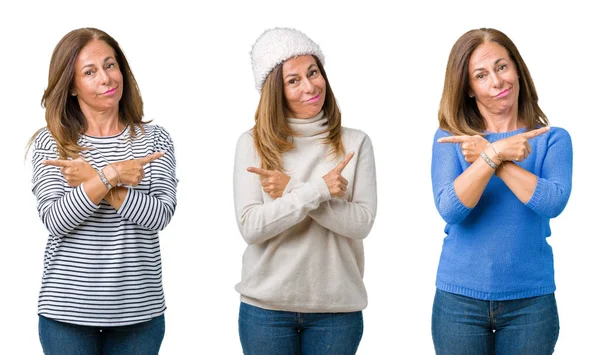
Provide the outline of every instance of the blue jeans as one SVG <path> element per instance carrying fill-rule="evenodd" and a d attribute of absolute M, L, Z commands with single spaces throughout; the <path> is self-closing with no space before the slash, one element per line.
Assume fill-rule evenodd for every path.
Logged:
<path fill-rule="evenodd" d="M 438 289 L 435 296 L 432 315 L 432 333 L 436 354 L 441 355 L 469 354 L 478 355 L 541 355 L 552 354 L 559 334 L 559 321 L 555 297 L 551 294 L 530 298 L 502 301 L 484 301 L 442 291 Z"/>
<path fill-rule="evenodd" d="M 44 354 L 49 355 L 151 355 L 158 354 L 164 336 L 165 328 L 164 314 L 149 321 L 128 326 L 104 327 L 85 326 L 61 322 L 44 317 L 39 315 L 39 335 Z"/>
<path fill-rule="evenodd" d="M 324 355 L 328 354 L 343 355 L 352 355 L 356 353 L 363 331 L 363 319 L 361 311 L 346 313 L 302 313 L 268 310 L 246 304 L 242 302 L 240 306 L 239 319 L 239 333 L 244 355 L 300 355 Z"/>

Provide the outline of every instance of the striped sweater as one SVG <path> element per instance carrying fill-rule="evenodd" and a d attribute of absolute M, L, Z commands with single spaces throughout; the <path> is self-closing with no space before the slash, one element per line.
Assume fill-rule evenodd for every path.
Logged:
<path fill-rule="evenodd" d="M 109 163 L 143 157 L 157 151 L 165 152 L 164 156 L 143 167 L 145 176 L 138 186 L 129 188 L 122 205 L 117 211 L 104 200 L 97 206 L 87 196 L 82 186 L 70 188 L 57 167 L 42 165 L 43 160 L 58 159 L 57 145 L 49 131 L 44 129 L 36 136 L 32 157 L 33 173 L 32 190 L 37 199 L 37 209 L 40 217 L 49 232 L 44 261 L 44 270 L 38 304 L 38 314 L 56 320 L 75 324 L 93 326 L 119 326 L 140 323 L 161 315 L 166 309 L 162 285 L 161 257 L 158 234 L 170 221 L 176 206 L 176 191 L 175 160 L 173 143 L 168 133 L 160 126 L 144 125 L 145 133 L 136 128 L 136 138 L 130 139 L 129 127 L 116 136 L 104 137 L 80 136 L 78 145 L 91 148 L 80 155 L 96 169 L 100 169 Z"/>

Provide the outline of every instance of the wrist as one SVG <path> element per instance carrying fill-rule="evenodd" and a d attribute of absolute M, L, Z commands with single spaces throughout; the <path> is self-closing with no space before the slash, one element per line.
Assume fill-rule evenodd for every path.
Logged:
<path fill-rule="evenodd" d="M 111 185 L 114 187 L 118 186 L 119 182 L 119 177 L 117 171 L 112 166 L 111 168 L 110 164 L 99 170 L 99 171 L 103 173 L 103 174 Z"/>
<path fill-rule="evenodd" d="M 490 143 L 488 143 L 487 147 L 484 151 L 487 156 L 497 165 L 499 165 L 502 163 L 502 159 L 498 156 L 497 151 L 494 146 Z"/>

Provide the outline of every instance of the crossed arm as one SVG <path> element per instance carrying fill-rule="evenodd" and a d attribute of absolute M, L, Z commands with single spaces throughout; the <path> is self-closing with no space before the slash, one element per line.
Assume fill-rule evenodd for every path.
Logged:
<path fill-rule="evenodd" d="M 142 158 L 123 161 L 105 166 L 102 170 L 113 187 L 111 191 L 104 185 L 95 169 L 83 159 L 60 160 L 48 139 L 37 141 L 32 155 L 34 172 L 33 183 L 33 190 L 38 202 L 38 214 L 52 235 L 65 235 L 82 223 L 97 210 L 102 199 L 108 202 L 122 217 L 151 230 L 160 230 L 168 224 L 174 212 L 176 203 L 175 195 L 176 191 L 175 164 L 173 148 L 168 134 L 164 133 L 158 140 L 157 148 L 165 151 L 151 154 Z M 132 189 L 131 186 L 137 186 L 144 177 L 144 166 L 155 161 L 148 194 Z M 65 184 L 75 188 L 67 193 L 64 189 Z M 171 144 L 160 144 L 166 140 Z M 117 186 L 119 182 L 128 186 Z M 145 208 L 138 208 L 141 204 Z"/>
<path fill-rule="evenodd" d="M 363 164 L 365 173 L 357 173 L 354 178 L 353 201 L 347 201 L 341 198 L 347 193 L 348 182 L 341 174 L 354 156 L 354 151 L 347 155 L 339 164 L 323 177 L 311 181 L 301 182 L 281 172 L 261 169 L 256 167 L 260 162 L 253 147 L 252 137 L 245 133 L 238 142 L 234 175 L 234 194 L 238 226 L 247 244 L 261 243 L 281 233 L 302 221 L 308 216 L 324 227 L 340 235 L 355 239 L 365 238 L 375 218 L 376 202 L 375 169 L 371 145 L 367 137 L 359 153 L 357 164 Z M 265 202 L 263 198 L 263 191 L 271 196 L 274 200 Z"/>
<path fill-rule="evenodd" d="M 529 140 L 549 131 L 549 127 L 544 127 L 500 140 L 491 144 L 482 136 L 440 136 L 434 144 L 432 164 L 432 178 L 436 205 L 443 218 L 450 224 L 461 222 L 477 204 L 494 171 L 479 155 L 484 151 L 498 166 L 495 173 L 522 203 L 533 209 L 537 213 L 546 217 L 556 217 L 565 206 L 570 194 L 572 161 L 572 151 L 570 138 L 564 130 L 557 131 L 549 137 L 547 150 L 537 151 L 536 154 L 545 154 L 539 161 L 543 165 L 540 174 L 536 175 L 515 163 L 523 161 L 533 152 Z M 456 159 L 456 150 L 450 145 L 443 143 L 459 143 L 465 161 L 470 165 L 463 171 Z"/>

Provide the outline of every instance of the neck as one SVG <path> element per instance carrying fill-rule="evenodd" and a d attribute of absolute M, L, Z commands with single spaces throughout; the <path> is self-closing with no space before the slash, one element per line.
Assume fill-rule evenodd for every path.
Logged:
<path fill-rule="evenodd" d="M 95 111 L 88 109 L 81 108 L 87 122 L 87 129 L 85 133 L 86 135 L 100 137 L 117 135 L 124 129 L 125 125 L 119 121 L 118 106 L 117 107 L 102 111 Z"/>
<path fill-rule="evenodd" d="M 480 111 L 485 121 L 486 125 L 486 131 L 496 133 L 508 132 L 516 130 L 521 128 L 525 126 L 518 118 L 518 111 L 517 107 L 513 107 L 510 110 L 502 112 L 486 112 Z"/>

